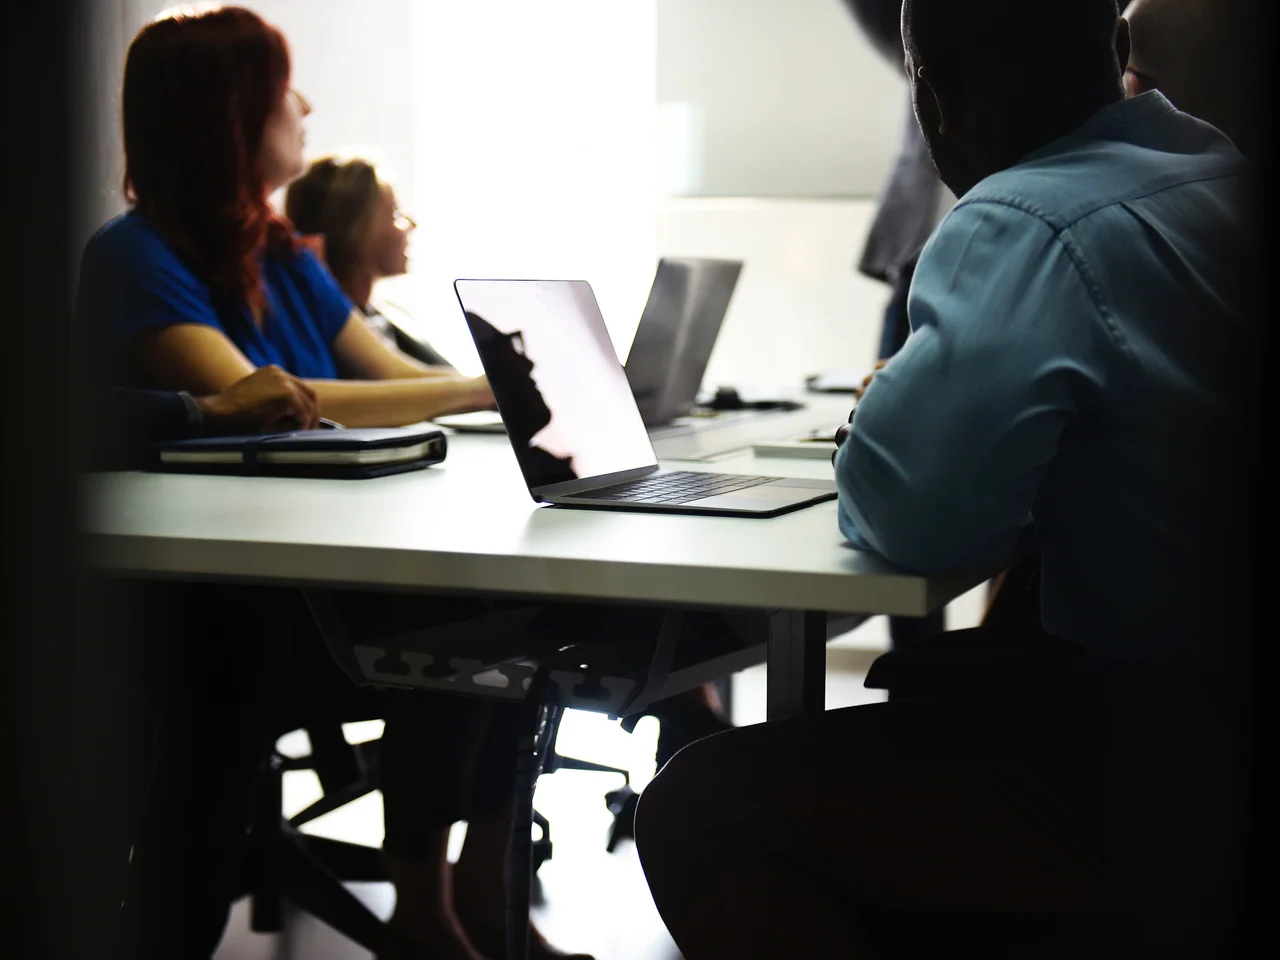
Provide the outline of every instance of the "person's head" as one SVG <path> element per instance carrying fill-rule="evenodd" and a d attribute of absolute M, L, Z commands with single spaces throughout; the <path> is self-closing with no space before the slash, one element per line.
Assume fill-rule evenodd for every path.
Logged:
<path fill-rule="evenodd" d="M 313 162 L 303 175 L 288 186 L 285 203 L 285 215 L 300 233 L 323 236 L 326 261 L 330 270 L 343 288 L 349 292 L 362 282 L 371 282 L 405 273 L 408 266 L 408 240 L 416 224 L 400 211 L 393 187 L 381 179 L 374 165 L 362 159 L 341 160 L 328 157 Z"/>
<path fill-rule="evenodd" d="M 200 13 L 167 15 L 144 27 L 131 43 L 125 64 L 122 113 L 125 156 L 125 192 L 130 201 L 193 261 L 193 265 L 218 295 L 262 306 L 258 258 L 265 244 L 282 249 L 291 245 L 289 227 L 272 213 L 267 196 L 303 170 L 303 118 L 311 108 L 290 87 L 290 55 L 283 35 L 249 10 L 226 6 Z"/>
<path fill-rule="evenodd" d="M 1132 34 L 1132 51 L 1125 79 L 1126 93 L 1131 96 L 1158 89 L 1178 108 L 1213 125 L 1238 142 L 1249 139 L 1248 109 L 1256 91 L 1252 90 L 1251 59 L 1258 54 L 1250 48 L 1253 33 L 1261 31 L 1263 24 L 1252 5 L 1216 0 L 1133 0 L 1124 10 Z"/>
<path fill-rule="evenodd" d="M 1099 109 L 1123 97 L 1122 77 L 1129 46 L 1127 25 L 1119 17 L 1115 0 L 905 0 L 902 11 L 902 35 L 917 118 L 942 180 L 959 197 L 985 177 L 1011 166 L 1034 150 L 1072 131 Z"/>
<path fill-rule="evenodd" d="M 467 311 L 465 316 L 511 439 L 519 449 L 528 446 L 535 435 L 550 423 L 552 415 L 532 375 L 535 365 L 527 356 L 522 335 L 519 331 L 503 334 L 477 314 Z"/>

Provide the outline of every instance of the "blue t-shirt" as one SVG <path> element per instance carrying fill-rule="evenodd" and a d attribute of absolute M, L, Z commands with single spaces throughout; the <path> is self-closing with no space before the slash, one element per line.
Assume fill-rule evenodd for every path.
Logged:
<path fill-rule="evenodd" d="M 1221 132 L 1175 109 L 1157 92 L 1105 107 L 1079 129 L 972 188 L 938 228 L 919 260 L 907 304 L 913 335 L 867 391 L 836 460 L 840 529 L 853 543 L 916 571 L 995 570 L 1008 564 L 1031 534 L 1042 558 L 1042 617 L 1047 631 L 1111 657 L 1213 663 L 1223 618 L 1248 578 L 1230 575 L 1232 506 L 1242 494 L 1231 473 L 1248 359 L 1258 348 L 1258 324 L 1239 299 L 1240 271 L 1252 243 L 1246 221 L 1248 164 Z"/>
<path fill-rule="evenodd" d="M 154 386 L 131 356 L 136 338 L 143 329 L 186 323 L 204 324 L 222 331 L 256 367 L 274 364 L 301 378 L 330 379 L 339 377 L 332 344 L 351 316 L 352 304 L 314 253 L 305 249 L 288 259 L 263 254 L 261 271 L 267 306 L 261 327 L 254 323 L 247 305 L 219 302 L 182 257 L 140 213 L 130 212 L 111 220 L 92 237 L 83 254 L 77 301 L 79 312 L 93 344 L 101 386 Z"/>

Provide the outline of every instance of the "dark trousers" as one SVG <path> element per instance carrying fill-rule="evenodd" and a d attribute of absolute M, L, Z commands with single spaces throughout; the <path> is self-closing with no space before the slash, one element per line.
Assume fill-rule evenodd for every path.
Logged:
<path fill-rule="evenodd" d="M 380 769 L 387 851 L 410 859 L 425 854 L 430 836 L 457 821 L 500 815 L 513 800 L 517 739 L 533 722 L 534 707 L 418 691 L 380 691 L 355 685 L 333 662 L 298 591 L 201 585 L 148 585 L 138 589 L 133 616 L 141 628 L 135 743 L 147 747 L 134 751 L 136 816 L 121 849 L 132 845 L 123 955 L 131 960 L 208 958 L 218 943 L 239 884 L 253 790 L 261 765 L 278 737 L 289 730 L 379 718 L 385 719 Z M 480 615 L 497 606 L 486 602 L 343 592 L 334 596 L 341 616 L 356 637 L 387 636 Z M 662 611 L 567 605 L 543 608 L 537 628 L 563 645 L 575 638 L 613 640 L 620 651 L 645 661 L 662 621 Z M 689 614 L 677 658 L 713 656 L 748 642 L 732 623 L 713 615 Z M 721 728 L 675 703 L 675 728 L 684 741 Z"/>
<path fill-rule="evenodd" d="M 686 959 L 795 957 L 890 958 L 1227 957 L 1249 836 L 1246 776 L 1231 708 L 1203 673 L 1171 682 L 1138 671 L 1081 680 L 1077 695 L 972 695 L 903 699 L 733 730 L 696 743 L 677 755 L 647 788 L 637 810 L 636 838 L 644 869 L 660 913 Z"/>
<path fill-rule="evenodd" d="M 642 862 L 660 913 L 686 959 L 881 956 L 885 947 L 861 913 L 910 907 L 956 915 L 970 911 L 1029 917 L 1047 914 L 1104 915 L 1112 903 L 1093 757 L 1067 712 L 1023 701 L 937 699 L 867 705 L 737 730 L 696 743 L 678 755 L 648 787 L 639 804 L 635 831 Z M 883 952 L 883 956 L 962 956 L 953 949 L 938 952 Z"/>
<path fill-rule="evenodd" d="M 529 708 L 438 694 L 380 692 L 355 686 L 336 666 L 316 634 L 300 596 L 292 591 L 214 586 L 150 586 L 137 603 L 137 620 L 145 626 L 138 657 L 141 680 L 137 708 L 133 782 L 137 783 L 125 912 L 125 956 L 132 960 L 208 958 L 221 938 L 231 903 L 238 893 L 253 789 L 262 763 L 279 735 L 301 727 L 385 718 L 381 768 L 387 850 L 409 858 L 425 853 L 429 835 L 456 821 L 502 813 L 512 798 L 516 742 Z M 355 615 L 396 617 L 395 605 L 369 599 L 363 609 L 357 600 Z M 474 613 L 473 604 L 440 603 L 429 607 L 442 619 Z M 416 626 L 423 626 L 423 604 L 416 605 Z"/>
<path fill-rule="evenodd" d="M 206 960 L 219 942 L 232 899 L 237 895 L 253 784 L 273 737 L 282 677 L 291 647 L 288 626 L 266 592 L 217 587 L 148 585 L 136 591 L 134 621 L 140 628 L 136 657 L 141 681 L 131 708 L 136 735 L 132 782 L 137 784 L 128 841 L 131 851 L 123 910 L 124 932 L 121 958 Z"/>

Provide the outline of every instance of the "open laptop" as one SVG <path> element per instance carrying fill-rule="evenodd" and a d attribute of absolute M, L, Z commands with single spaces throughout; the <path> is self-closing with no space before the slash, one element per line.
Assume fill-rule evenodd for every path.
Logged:
<path fill-rule="evenodd" d="M 708 362 L 743 266 L 741 261 L 694 258 L 661 258 L 624 368 L 645 425 L 656 434 L 686 433 L 704 423 L 671 423 L 689 414 L 694 407 Z M 493 413 L 454 414 L 436 420 L 441 425 L 469 432 L 501 432 L 505 427 Z M 707 425 L 741 419 L 741 415 L 723 414 L 706 420 Z"/>
<path fill-rule="evenodd" d="M 662 258 L 659 262 L 650 293 L 625 364 L 625 373 L 646 427 L 660 426 L 689 413 L 694 407 L 706 368 L 743 266 L 742 261 L 683 258 Z"/>
<path fill-rule="evenodd" d="M 456 280 L 454 287 L 531 495 L 536 501 L 574 507 L 767 517 L 835 498 L 837 489 L 831 481 L 661 470 L 626 376 L 614 350 L 590 284 L 581 281 L 492 280 Z"/>

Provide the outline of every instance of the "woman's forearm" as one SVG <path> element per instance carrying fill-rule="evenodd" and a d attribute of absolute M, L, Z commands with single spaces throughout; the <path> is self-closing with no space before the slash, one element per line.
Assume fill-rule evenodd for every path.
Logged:
<path fill-rule="evenodd" d="M 422 373 L 422 377 L 430 379 L 435 378 L 459 378 L 458 372 L 454 369 L 449 367 L 435 366 L 426 366 Z"/>
<path fill-rule="evenodd" d="M 486 409 L 492 405 L 492 396 L 483 378 L 473 379 L 454 375 L 391 380 L 306 380 L 318 397 L 321 416 L 352 427 L 402 426 L 444 415 Z"/>

